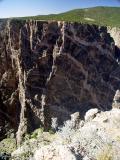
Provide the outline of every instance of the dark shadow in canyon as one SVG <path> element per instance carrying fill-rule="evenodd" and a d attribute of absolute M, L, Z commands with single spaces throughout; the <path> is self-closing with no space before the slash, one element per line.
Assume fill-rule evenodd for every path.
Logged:
<path fill-rule="evenodd" d="M 61 54 L 55 57 L 55 52 L 53 56 L 53 52 L 56 46 L 57 46 L 59 50 L 63 42 L 62 41 L 62 34 L 60 30 L 55 22 L 51 23 L 47 28 L 48 23 L 41 22 L 34 24 L 34 28 L 38 24 L 37 32 L 32 35 L 32 40 L 30 44 L 30 28 L 27 22 L 27 27 L 22 25 L 21 34 L 21 39 L 19 60 L 21 72 L 22 75 L 20 77 L 23 84 L 23 88 L 25 92 L 25 98 L 24 100 L 30 102 L 26 104 L 26 108 L 25 118 L 27 118 L 28 124 L 28 131 L 30 132 L 37 128 L 41 126 L 48 130 L 50 129 L 51 125 L 51 118 L 58 118 L 58 124 L 61 125 L 67 120 L 71 118 L 70 115 L 76 112 L 80 112 L 80 118 L 83 119 L 85 114 L 89 109 L 94 108 L 98 108 L 99 110 L 106 111 L 112 109 L 112 105 L 116 90 L 120 89 L 120 66 L 115 60 L 120 60 L 120 50 L 115 46 L 115 59 L 110 57 L 109 54 L 105 55 L 99 48 L 109 51 L 112 39 L 109 34 L 105 33 L 107 32 L 106 27 L 102 27 L 100 31 L 97 26 L 84 25 L 75 23 L 76 24 L 72 24 L 76 30 L 77 39 L 79 36 L 85 43 L 74 40 L 73 36 L 74 34 L 69 28 L 64 32 L 68 35 L 64 37 L 64 47 Z M 14 107 L 14 113 L 9 120 L 4 114 L 0 115 L 4 117 L 3 123 L 7 119 L 15 129 L 19 127 L 21 109 L 20 102 L 18 102 L 18 106 Z M 19 26 L 17 29 L 16 24 L 12 24 L 14 28 L 10 28 L 15 32 L 11 32 L 11 38 L 12 44 L 15 49 L 19 49 Z M 7 106 L 3 105 L 2 99 L 0 99 L 0 107 L 4 113 L 7 113 L 10 117 L 13 109 L 10 105 Z M 41 111 L 37 111 L 43 107 L 43 113 L 44 123 L 42 123 L 39 116 L 40 116 Z M 43 102 L 43 106 L 41 105 L 42 101 L 42 95 L 46 96 L 45 97 L 45 102 Z M 15 126 L 13 126 L 13 122 L 11 122 L 12 118 L 15 123 Z M 17 69 L 10 66 L 11 69 Z M 100 46 L 96 47 L 97 44 L 100 44 Z M 25 73 L 26 79 L 23 78 Z M 42 35 L 42 31 L 44 31 L 44 35 Z M 11 111 L 9 113 L 8 107 Z M 33 22 L 30 23 L 31 27 Z M 17 99 L 20 101 L 18 96 Z M 17 114 L 17 120 L 16 117 L 16 112 Z M 10 51 L 8 53 L 12 54 Z M 89 45 L 85 44 L 89 43 Z M 102 37 L 101 39 L 100 34 Z M 42 43 L 38 42 L 41 41 Z"/>

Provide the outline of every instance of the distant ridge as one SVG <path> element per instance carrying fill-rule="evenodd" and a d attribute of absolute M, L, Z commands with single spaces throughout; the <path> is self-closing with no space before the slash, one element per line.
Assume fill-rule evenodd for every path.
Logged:
<path fill-rule="evenodd" d="M 31 17 L 24 17 L 21 19 L 29 19 L 46 20 L 54 20 L 76 22 L 88 23 L 93 24 L 109 26 L 115 26 L 120 27 L 120 7 L 110 7 L 101 6 L 97 7 L 89 8 L 80 9 L 76 9 L 62 13 L 58 14 L 42 15 L 35 16 Z"/>

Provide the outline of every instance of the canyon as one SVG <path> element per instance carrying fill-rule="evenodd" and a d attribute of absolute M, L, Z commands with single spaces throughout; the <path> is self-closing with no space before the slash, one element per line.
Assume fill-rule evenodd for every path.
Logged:
<path fill-rule="evenodd" d="M 120 108 L 119 102 L 120 95 L 119 91 L 120 87 L 120 67 L 119 63 L 120 43 L 120 29 L 101 26 L 78 23 L 74 22 L 51 21 L 21 20 L 14 19 L 12 20 L 1 20 L 0 23 L 0 140 L 4 139 L 9 131 L 12 129 L 17 139 L 17 144 L 20 144 L 26 133 L 31 133 L 36 129 L 42 127 L 47 131 L 52 127 L 54 119 L 56 122 L 56 129 L 66 121 L 70 119 L 71 115 L 76 112 L 80 112 L 80 118 L 84 121 L 84 116 L 89 109 L 97 108 L 101 111 L 111 110 L 113 108 Z"/>

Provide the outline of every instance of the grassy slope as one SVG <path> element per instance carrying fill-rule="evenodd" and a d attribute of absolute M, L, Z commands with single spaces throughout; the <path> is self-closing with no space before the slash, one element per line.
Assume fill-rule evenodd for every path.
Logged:
<path fill-rule="evenodd" d="M 63 13 L 59 14 L 43 15 L 31 17 L 25 17 L 22 19 L 29 19 L 46 20 L 55 20 L 66 21 L 79 22 L 93 24 L 109 26 L 115 26 L 120 27 L 120 7 L 93 7 L 95 8 L 78 9 L 77 9 Z"/>

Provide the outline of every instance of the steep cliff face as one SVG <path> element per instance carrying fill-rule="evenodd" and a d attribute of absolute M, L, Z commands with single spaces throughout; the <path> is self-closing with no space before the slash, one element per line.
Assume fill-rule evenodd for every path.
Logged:
<path fill-rule="evenodd" d="M 108 32 L 110 33 L 111 37 L 113 37 L 115 44 L 115 56 L 116 60 L 120 66 L 120 28 L 116 27 L 113 28 L 109 27 L 108 28 Z M 120 92 L 119 87 L 115 94 L 113 101 L 113 105 L 112 103 L 113 108 L 120 108 Z"/>
<path fill-rule="evenodd" d="M 62 124 L 65 120 L 69 119 L 71 114 L 77 111 L 79 111 L 82 118 L 88 109 L 96 107 L 102 110 L 107 110 L 111 108 L 113 99 L 116 91 L 119 87 L 119 66 L 115 58 L 115 46 L 113 40 L 107 32 L 107 28 L 84 24 L 61 22 L 29 21 L 23 21 L 13 20 L 11 21 L 5 21 L 0 23 L 0 118 L 0 127 L 1 125 L 0 135 L 4 135 L 6 131 L 5 128 L 14 128 L 17 133 L 17 138 L 18 144 L 21 140 L 21 137 L 27 132 L 33 131 L 36 128 L 42 126 L 46 129 L 49 129 L 52 124 L 52 119 L 57 118 L 58 124 Z"/>
<path fill-rule="evenodd" d="M 120 47 L 120 28 L 116 27 L 110 28 L 112 27 L 108 27 L 108 31 L 110 34 L 112 38 L 113 36 L 115 43 L 115 44 L 119 49 Z"/>

